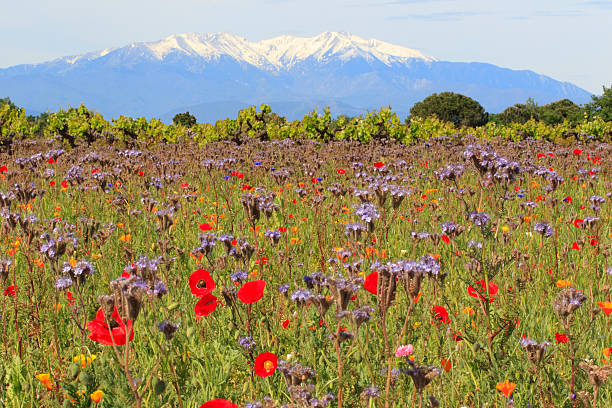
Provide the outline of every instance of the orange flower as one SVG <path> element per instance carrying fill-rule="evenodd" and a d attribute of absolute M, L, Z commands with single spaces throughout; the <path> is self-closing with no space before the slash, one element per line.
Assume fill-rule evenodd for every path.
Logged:
<path fill-rule="evenodd" d="M 606 315 L 607 316 L 609 316 L 612 312 L 612 302 L 596 302 Z"/>
<path fill-rule="evenodd" d="M 52 390 L 53 388 L 53 381 L 49 373 L 42 373 L 35 376 L 48 390 Z"/>
<path fill-rule="evenodd" d="M 470 315 L 474 314 L 475 312 L 473 308 L 469 307 L 465 307 L 462 311 L 464 313 L 469 316 Z"/>
<path fill-rule="evenodd" d="M 105 393 L 101 390 L 95 390 L 90 396 L 91 400 L 96 403 L 99 403 L 101 400 L 104 394 Z"/>
<path fill-rule="evenodd" d="M 125 234 L 127 235 L 122 235 L 119 239 L 120 242 L 124 242 L 128 243 L 131 242 L 131 238 L 132 240 L 131 234 Z"/>
<path fill-rule="evenodd" d="M 509 382 L 509 380 L 505 380 L 505 382 L 496 384 L 496 387 L 503 395 L 509 398 L 516 386 L 516 384 L 514 383 Z"/>
<path fill-rule="evenodd" d="M 557 287 L 563 288 L 567 287 L 571 285 L 571 281 L 567 280 L 566 280 L 561 279 L 557 281 L 556 284 Z"/>

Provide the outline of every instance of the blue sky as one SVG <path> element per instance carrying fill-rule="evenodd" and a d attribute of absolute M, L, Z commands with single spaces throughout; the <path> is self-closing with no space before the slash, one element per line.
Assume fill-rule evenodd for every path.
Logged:
<path fill-rule="evenodd" d="M 572 82 L 599 95 L 603 85 L 612 86 L 612 0 L 517 0 L 503 1 L 463 0 L 208 0 L 108 0 L 101 2 L 78 0 L 27 0 L 14 2 L 4 2 L 0 16 L 0 67 L 46 61 L 54 58 L 123 45 L 138 41 L 155 41 L 172 34 L 191 32 L 228 32 L 255 41 L 279 35 L 313 36 L 325 31 L 346 31 L 365 38 L 373 38 L 416 49 L 442 60 L 487 62 L 512 69 L 529 69 L 559 80 Z"/>

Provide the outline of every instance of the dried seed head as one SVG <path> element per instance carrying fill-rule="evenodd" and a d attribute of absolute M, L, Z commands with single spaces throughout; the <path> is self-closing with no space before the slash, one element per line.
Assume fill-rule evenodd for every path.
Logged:
<path fill-rule="evenodd" d="M 607 380 L 610 375 L 612 375 L 612 366 L 597 366 L 593 365 L 583 362 L 578 365 L 588 374 L 590 381 L 594 388 L 598 388 L 602 386 Z"/>
<path fill-rule="evenodd" d="M 570 315 L 587 299 L 586 296 L 579 291 L 573 288 L 567 288 L 558 293 L 558 294 L 552 302 L 553 310 L 562 321 L 566 324 Z"/>

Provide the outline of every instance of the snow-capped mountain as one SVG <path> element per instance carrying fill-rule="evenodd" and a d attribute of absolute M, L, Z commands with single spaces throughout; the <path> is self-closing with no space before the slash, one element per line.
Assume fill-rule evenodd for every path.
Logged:
<path fill-rule="evenodd" d="M 326 32 L 314 37 L 306 38 L 285 35 L 257 42 L 251 42 L 243 38 L 226 33 L 208 34 L 192 33 L 173 35 L 157 42 L 135 43 L 123 48 L 108 49 L 79 56 L 65 57 L 58 60 L 73 65 L 81 62 L 95 60 L 118 50 L 156 59 L 161 61 L 173 55 L 180 54 L 209 61 L 228 55 L 238 61 L 266 70 L 287 70 L 299 62 L 311 59 L 321 62 L 334 58 L 345 61 L 359 56 L 369 61 L 378 60 L 387 65 L 398 62 L 405 62 L 410 59 L 416 58 L 428 61 L 436 61 L 435 59 L 415 50 L 372 39 L 367 40 L 348 33 Z"/>
<path fill-rule="evenodd" d="M 0 70 L 0 97 L 9 96 L 14 101 L 32 111 L 40 112 L 83 103 L 107 116 L 116 117 L 121 114 L 162 118 L 168 120 L 177 112 L 189 110 L 201 121 L 213 121 L 220 118 L 237 116 L 237 108 L 267 102 L 277 112 L 295 120 L 315 108 L 330 105 L 335 114 L 343 113 L 352 115 L 389 105 L 401 115 L 406 115 L 412 104 L 435 92 L 451 91 L 465 94 L 477 100 L 489 111 L 496 112 L 530 97 L 541 103 L 567 98 L 582 104 L 590 99 L 590 94 L 574 85 L 557 81 L 530 71 L 515 71 L 481 63 L 443 62 L 416 50 L 372 39 L 364 39 L 348 33 L 327 32 L 307 38 L 284 35 L 255 43 L 227 33 L 207 34 L 194 33 L 173 35 L 156 42 L 138 43 L 77 56 L 65 57 L 41 64 L 15 66 Z"/>

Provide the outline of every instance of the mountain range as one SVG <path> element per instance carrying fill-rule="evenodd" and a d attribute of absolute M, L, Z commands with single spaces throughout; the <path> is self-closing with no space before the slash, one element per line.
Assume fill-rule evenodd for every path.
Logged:
<path fill-rule="evenodd" d="M 76 56 L 65 57 L 38 64 L 20 65 L 0 69 L 0 97 L 7 96 L 30 113 L 36 113 L 83 104 L 109 118 L 121 115 L 156 117 L 168 122 L 176 113 L 190 111 L 201 122 L 214 122 L 219 118 L 236 117 L 238 110 L 253 104 L 267 103 L 276 112 L 292 120 L 301 118 L 316 107 L 320 110 L 329 105 L 333 114 L 356 115 L 388 105 L 403 118 L 407 115 L 412 105 L 433 93 L 448 91 L 464 94 L 478 100 L 488 112 L 499 112 L 511 105 L 524 102 L 531 96 L 539 105 L 566 98 L 580 104 L 589 102 L 591 94 L 575 85 L 525 70 L 512 70 L 485 63 L 441 61 L 416 50 L 372 39 L 364 39 L 349 33 L 327 32 L 307 38 L 284 35 L 255 43 L 227 33 L 172 35 L 158 42 L 137 43 Z"/>

